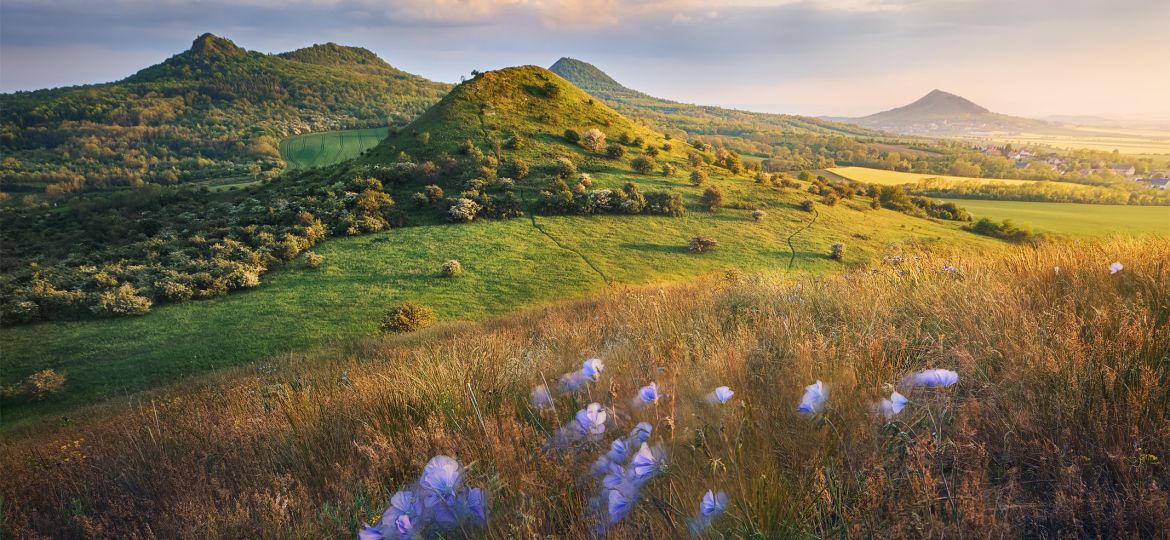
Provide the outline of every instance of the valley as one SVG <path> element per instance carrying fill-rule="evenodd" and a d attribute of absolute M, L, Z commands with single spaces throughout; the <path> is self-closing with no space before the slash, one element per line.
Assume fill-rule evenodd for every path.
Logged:
<path fill-rule="evenodd" d="M 953 69 L 927 58 L 889 67 L 882 87 L 865 88 L 868 52 L 899 45 L 887 18 L 913 30 L 914 52 L 948 34 L 1002 26 L 981 18 L 922 26 L 917 3 L 891 10 L 823 3 L 734 3 L 714 9 L 622 1 L 597 9 L 542 2 L 365 6 L 343 2 L 199 6 L 180 0 L 161 8 L 111 4 L 107 34 L 134 29 L 135 43 L 90 31 L 100 17 L 66 27 L 93 42 L 70 50 L 109 82 L 0 92 L 0 538 L 610 538 L 1147 538 L 1170 529 L 1170 416 L 1170 184 L 1170 149 L 1152 114 L 1131 116 L 1144 123 L 1093 128 L 1002 114 L 937 89 L 908 105 L 857 118 L 768 113 L 681 101 L 699 95 L 721 103 L 858 103 L 923 83 L 1007 77 L 1009 62 Z M 75 75 L 30 71 L 61 57 L 5 26 L 3 75 L 70 82 Z M 78 3 L 16 4 L 4 6 L 5 21 L 55 20 L 89 8 Z M 240 29 L 240 43 L 206 32 L 191 42 L 168 35 L 213 12 Z M 287 46 L 303 34 L 350 35 L 371 48 L 324 43 L 273 53 L 243 47 Z M 1020 77 L 987 98 L 999 106 L 1040 101 Z M 792 23 L 832 37 L 849 59 L 821 57 L 818 39 L 800 39 Z M 556 59 L 563 50 L 597 57 L 634 88 L 588 62 L 564 55 L 547 67 L 513 63 Z M 1106 85 L 1087 82 L 1061 90 L 1100 105 Z M 841 21 L 865 22 L 864 45 L 848 51 Z M 159 51 L 156 63 L 126 74 L 127 51 Z M 1062 6 L 1053 29 L 1089 8 Z M 54 25 L 26 25 L 61 38 Z M 611 6 L 620 18 L 592 20 Z"/>

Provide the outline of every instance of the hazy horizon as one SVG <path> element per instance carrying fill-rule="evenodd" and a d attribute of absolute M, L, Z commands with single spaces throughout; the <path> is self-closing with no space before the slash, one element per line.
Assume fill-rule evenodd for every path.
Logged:
<path fill-rule="evenodd" d="M 741 0 L 720 4 L 647 0 L 450 0 L 379 3 L 372 0 L 251 0 L 241 5 L 219 2 L 197 4 L 189 0 L 97 2 L 9 0 L 0 5 L 0 87 L 3 92 L 115 81 L 186 49 L 197 35 L 210 31 L 249 49 L 273 54 L 328 41 L 370 49 L 395 67 L 438 81 L 455 82 L 470 72 L 522 64 L 550 65 L 563 55 L 592 63 L 628 87 L 671 100 L 759 111 L 824 116 L 861 116 L 908 104 L 936 88 L 963 96 L 996 112 L 1021 116 L 1170 117 L 1165 88 L 1170 82 L 1170 53 L 1158 45 L 1160 29 L 1170 17 L 1170 3 L 1153 0 L 1125 0 L 1106 6 L 1087 1 L 1061 2 L 1046 0 L 1021 6 L 1007 2 L 888 0 Z"/>

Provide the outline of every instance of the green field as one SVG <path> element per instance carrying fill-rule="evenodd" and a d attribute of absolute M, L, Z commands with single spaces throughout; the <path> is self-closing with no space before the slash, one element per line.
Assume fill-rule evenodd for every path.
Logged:
<path fill-rule="evenodd" d="M 951 182 L 998 183 L 1012 185 L 1021 185 L 1034 184 L 1035 180 L 1003 179 L 980 178 L 930 174 L 924 174 L 875 169 L 863 167 L 836 167 L 827 169 L 832 173 L 847 179 L 869 184 L 886 185 L 896 185 L 915 184 L 926 179 L 938 179 Z M 1075 188 L 1080 187 L 1080 184 L 1064 183 L 1070 187 Z"/>
<path fill-rule="evenodd" d="M 290 168 L 304 168 L 330 165 L 359 156 L 363 152 L 377 145 L 388 133 L 387 127 L 353 130 L 334 131 L 301 135 L 289 137 L 281 141 L 279 148 L 282 157 Z"/>
<path fill-rule="evenodd" d="M 1010 219 L 1017 223 L 1028 223 L 1038 230 L 1078 236 L 1098 236 L 1116 233 L 1130 233 L 1155 232 L 1170 233 L 1170 207 L 1160 206 L 1107 205 L 1087 204 L 1004 201 L 958 199 L 948 199 L 968 210 L 977 218 L 985 217 L 998 220 Z"/>
<path fill-rule="evenodd" d="M 258 289 L 204 301 L 159 306 L 143 317 L 39 324 L 0 329 L 2 383 L 11 383 L 38 369 L 53 368 L 68 376 L 68 391 L 43 403 L 6 403 L 3 419 L 5 430 L 41 413 L 59 411 L 175 381 L 179 378 L 292 351 L 375 333 L 381 315 L 393 303 L 411 299 L 432 306 L 444 320 L 478 319 L 541 303 L 597 291 L 607 286 L 681 279 L 731 267 L 762 271 L 785 269 L 789 261 L 788 236 L 805 225 L 812 215 L 792 208 L 804 195 L 792 191 L 777 195 L 764 221 L 754 222 L 748 211 L 726 209 L 716 214 L 694 210 L 681 217 L 624 216 L 535 218 L 548 235 L 534 228 L 531 218 L 409 227 L 366 236 L 329 240 L 314 249 L 326 258 L 320 269 L 306 269 L 299 262 L 266 275 Z M 993 245 L 993 241 L 958 230 L 958 224 L 940 224 L 886 210 L 872 211 L 861 199 L 831 207 L 820 206 L 816 224 L 793 239 L 798 253 L 795 269 L 800 272 L 822 272 L 841 265 L 825 257 L 832 242 L 848 244 L 846 263 L 859 263 L 895 250 L 906 241 L 972 246 Z M 697 233 L 716 238 L 721 244 L 715 252 L 699 255 L 686 252 L 687 241 Z M 438 277 L 440 263 L 451 258 L 461 260 L 467 275 L 456 279 Z M 727 190 L 756 190 L 748 179 Z"/>

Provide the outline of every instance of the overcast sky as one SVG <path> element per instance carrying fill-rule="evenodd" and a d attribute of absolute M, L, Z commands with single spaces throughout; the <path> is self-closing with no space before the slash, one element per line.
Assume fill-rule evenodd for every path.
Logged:
<path fill-rule="evenodd" d="M 817 115 L 862 115 L 905 104 L 936 88 L 960 94 L 995 111 L 1018 115 L 1170 113 L 1170 0 L 733 0 L 726 2 L 638 0 L 214 0 L 3 0 L 0 4 L 0 89 L 7 91 L 117 80 L 187 48 L 197 35 L 211 31 L 253 51 L 280 52 L 327 41 L 368 48 L 396 67 L 436 80 L 454 82 L 468 72 L 520 64 L 549 65 L 562 55 L 592 62 L 625 85 L 663 98 L 756 110 Z"/>

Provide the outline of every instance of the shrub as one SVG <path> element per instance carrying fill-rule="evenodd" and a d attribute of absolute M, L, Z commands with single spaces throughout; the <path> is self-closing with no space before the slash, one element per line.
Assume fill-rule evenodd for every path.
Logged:
<path fill-rule="evenodd" d="M 556 175 L 561 178 L 568 178 L 577 173 L 577 168 L 574 162 L 568 157 L 561 156 L 557 158 L 554 167 Z"/>
<path fill-rule="evenodd" d="M 632 135 L 628 132 L 624 132 L 618 136 L 618 142 L 624 145 L 628 145 L 632 144 L 633 140 Z"/>
<path fill-rule="evenodd" d="M 525 160 L 518 158 L 511 158 L 508 163 L 508 176 L 517 179 L 522 179 L 528 176 L 530 170 L 529 166 Z"/>
<path fill-rule="evenodd" d="M 445 277 L 452 278 L 461 276 L 464 272 L 462 267 L 460 261 L 452 259 L 444 262 L 441 267 L 441 274 Z"/>
<path fill-rule="evenodd" d="M 324 262 L 324 257 L 312 251 L 305 251 L 305 263 L 308 268 L 318 268 Z"/>
<path fill-rule="evenodd" d="M 799 204 L 799 208 L 804 211 L 808 212 L 812 212 L 814 208 L 814 202 L 811 200 L 804 200 Z"/>
<path fill-rule="evenodd" d="M 690 177 L 690 181 L 692 185 L 697 186 L 701 186 L 708 180 L 708 176 L 706 172 L 700 169 L 696 169 L 691 173 Z"/>
<path fill-rule="evenodd" d="M 618 144 L 610 144 L 606 149 L 606 156 L 611 159 L 619 159 L 624 157 L 626 151 L 624 147 Z"/>
<path fill-rule="evenodd" d="M 432 184 L 424 187 L 423 193 L 429 203 L 436 203 L 444 197 L 444 192 L 440 186 Z"/>
<path fill-rule="evenodd" d="M 104 292 L 99 295 L 98 302 L 91 308 L 94 313 L 114 316 L 133 315 L 141 315 L 149 312 L 153 301 L 137 293 L 139 291 L 129 284 L 123 284 L 118 287 Z"/>
<path fill-rule="evenodd" d="M 583 147 L 592 152 L 600 151 L 605 145 L 606 135 L 597 128 L 591 128 L 585 132 L 581 138 L 580 143 Z"/>
<path fill-rule="evenodd" d="M 471 199 L 465 198 L 458 199 L 449 207 L 448 212 L 449 219 L 456 222 L 469 222 L 473 221 L 480 209 L 480 205 Z"/>
<path fill-rule="evenodd" d="M 762 210 L 756 209 L 751 214 L 752 218 L 756 221 L 761 221 L 765 218 L 767 214 Z"/>
<path fill-rule="evenodd" d="M 667 177 L 673 176 L 676 172 L 676 167 L 669 163 L 664 163 L 661 168 L 662 174 Z"/>
<path fill-rule="evenodd" d="M 672 144 L 668 143 L 664 143 L 662 146 L 662 150 L 665 151 L 671 151 L 673 147 Z M 669 139 L 669 135 L 667 135 L 668 140 Z"/>
<path fill-rule="evenodd" d="M 593 186 L 593 182 L 590 175 L 587 173 L 581 173 L 578 178 L 577 183 L 587 188 L 591 188 Z"/>
<path fill-rule="evenodd" d="M 844 257 L 846 246 L 842 243 L 835 243 L 831 245 L 829 257 L 834 260 L 838 261 L 842 261 Z"/>
<path fill-rule="evenodd" d="M 827 206 L 835 206 L 839 199 L 836 194 L 832 193 L 827 193 L 821 198 L 821 202 Z"/>
<path fill-rule="evenodd" d="M 396 333 L 411 332 L 434 324 L 436 318 L 433 310 L 427 306 L 411 302 L 405 302 L 390 309 L 384 317 L 380 325 L 381 330 L 388 333 L 392 332 Z"/>
<path fill-rule="evenodd" d="M 694 253 L 704 253 L 715 249 L 718 245 L 718 241 L 714 239 L 699 235 L 692 238 L 689 243 L 688 250 Z"/>
<path fill-rule="evenodd" d="M 986 218 L 982 218 L 971 225 L 964 227 L 964 229 L 974 233 L 1001 239 L 1016 243 L 1036 240 L 1037 236 L 1028 225 L 1017 226 L 1010 220 L 1005 220 L 1002 222 L 997 222 Z"/>
<path fill-rule="evenodd" d="M 60 392 L 63 388 L 66 380 L 65 376 L 52 369 L 45 369 L 29 375 L 20 385 L 19 392 L 29 398 L 38 400 Z"/>
<path fill-rule="evenodd" d="M 647 156 L 656 157 L 659 153 L 658 148 L 652 145 L 647 145 L 645 149 L 645 153 Z"/>
<path fill-rule="evenodd" d="M 646 211 L 651 214 L 664 215 L 675 217 L 682 215 L 684 211 L 683 207 L 682 198 L 679 194 L 675 193 L 661 192 L 649 192 L 645 194 L 646 202 Z"/>
<path fill-rule="evenodd" d="M 572 129 L 566 129 L 563 134 L 564 139 L 570 143 L 575 144 L 580 141 L 581 137 L 579 133 Z"/>
<path fill-rule="evenodd" d="M 631 167 L 637 172 L 641 174 L 648 174 L 658 166 L 656 162 L 653 158 L 646 156 L 640 156 L 631 161 Z"/>
<path fill-rule="evenodd" d="M 724 203 L 725 196 L 721 189 L 717 186 L 711 186 L 706 189 L 700 199 L 700 203 L 709 211 L 714 211 L 721 207 Z"/>
<path fill-rule="evenodd" d="M 697 167 L 705 162 L 702 156 L 696 153 L 692 152 L 688 152 L 687 157 L 689 162 L 692 167 Z"/>
<path fill-rule="evenodd" d="M 430 140 L 431 136 L 429 132 L 423 132 L 418 135 L 418 142 L 422 145 L 428 145 Z"/>

